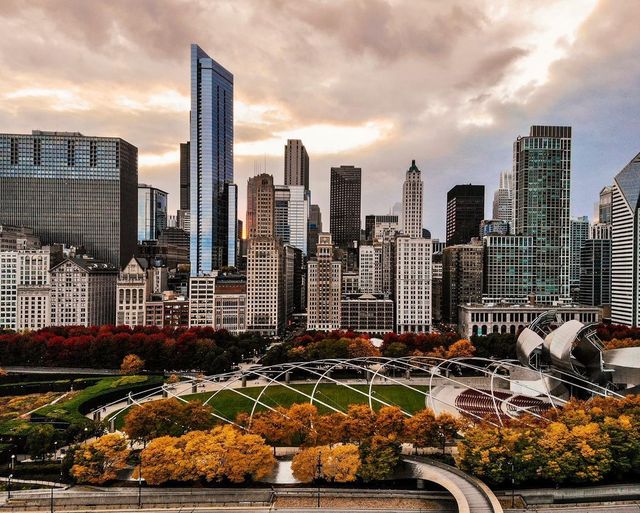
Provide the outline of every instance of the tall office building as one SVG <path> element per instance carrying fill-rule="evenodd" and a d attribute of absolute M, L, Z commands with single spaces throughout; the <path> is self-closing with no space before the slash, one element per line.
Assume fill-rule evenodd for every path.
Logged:
<path fill-rule="evenodd" d="M 534 290 L 533 258 L 534 244 L 533 237 L 529 236 L 503 235 L 491 235 L 483 238 L 483 266 L 484 270 L 483 283 L 483 301 L 489 303 L 497 303 L 502 302 L 520 304 L 527 303 Z"/>
<path fill-rule="evenodd" d="M 432 245 L 430 239 L 418 238 L 412 238 L 401 236 L 396 239 L 396 271 L 395 288 L 396 310 L 396 332 L 401 333 L 412 332 L 419 333 L 430 332 L 432 323 L 431 275 L 432 269 Z"/>
<path fill-rule="evenodd" d="M 144 184 L 138 184 L 138 216 L 137 220 L 138 234 L 138 241 L 149 240 L 157 240 L 162 232 L 167 228 L 168 212 L 167 214 L 168 193 L 152 186 Z"/>
<path fill-rule="evenodd" d="M 571 127 L 555 126 L 532 126 L 529 136 L 519 137 L 514 143 L 513 152 L 515 192 L 515 234 L 534 236 L 534 268 L 536 301 L 546 303 L 569 297 L 570 239 L 570 190 L 571 168 Z"/>
<path fill-rule="evenodd" d="M 588 216 L 582 216 L 575 219 L 570 219 L 570 293 L 574 301 L 578 301 L 580 282 L 581 254 L 581 250 L 584 243 L 589 237 L 590 226 Z"/>
<path fill-rule="evenodd" d="M 640 323 L 640 221 L 639 217 L 640 203 L 640 153 L 618 173 L 614 179 L 612 195 L 612 223 L 611 266 L 611 323 L 637 327 Z"/>
<path fill-rule="evenodd" d="M 481 244 L 463 244 L 446 247 L 443 252 L 443 297 L 442 301 L 443 315 L 443 321 L 456 324 L 458 320 L 458 307 L 462 304 L 480 302 L 482 298 L 483 274 L 483 248 Z"/>
<path fill-rule="evenodd" d="M 599 192 L 598 215 L 598 223 L 611 224 L 612 220 L 612 200 L 613 188 L 610 186 L 606 186 Z"/>
<path fill-rule="evenodd" d="M 384 230 L 392 229 L 396 231 L 400 231 L 399 216 L 395 215 L 367 215 L 365 218 L 365 241 L 370 242 L 380 239 Z"/>
<path fill-rule="evenodd" d="M 275 189 L 272 175 L 262 173 L 248 179 L 247 192 L 246 232 L 249 239 L 257 237 L 273 237 L 275 233 Z"/>
<path fill-rule="evenodd" d="M 322 232 L 322 220 L 320 208 L 317 204 L 311 204 L 309 210 L 308 235 L 308 255 L 312 256 L 316 254 L 316 248 L 319 234 Z"/>
<path fill-rule="evenodd" d="M 137 148 L 119 138 L 89 137 L 78 133 L 34 131 L 29 135 L 0 134 L 0 224 L 31 227 L 44 244 L 62 243 L 71 246 L 84 247 L 89 254 L 118 266 L 124 265 L 136 251 L 137 181 Z"/>
<path fill-rule="evenodd" d="M 478 236 L 481 222 L 484 218 L 484 185 L 455 185 L 447 194 L 446 245 L 467 244 L 474 238 Z"/>
<path fill-rule="evenodd" d="M 421 177 L 421 172 L 417 167 L 413 159 L 412 163 L 406 174 L 402 192 L 402 206 L 401 229 L 402 233 L 408 237 L 413 238 L 422 238 L 423 209 L 423 193 L 424 186 Z"/>
<path fill-rule="evenodd" d="M 187 211 L 190 209 L 190 145 L 189 141 L 184 143 L 180 143 L 180 198 L 179 209 Z"/>
<path fill-rule="evenodd" d="M 306 192 L 309 190 L 309 157 L 305 147 L 300 139 L 289 139 L 286 144 L 284 150 L 284 171 L 285 185 L 299 186 L 303 186 Z"/>
<path fill-rule="evenodd" d="M 197 44 L 191 44 L 191 104 L 190 127 L 190 226 L 191 230 L 190 253 L 192 276 L 210 274 L 212 270 L 235 263 L 236 225 L 237 204 L 230 203 L 237 198 L 237 191 L 231 190 L 230 186 L 233 182 L 233 75 L 209 56 Z"/>
<path fill-rule="evenodd" d="M 308 238 L 309 202 L 310 198 L 309 191 L 302 186 L 292 185 L 275 185 L 275 235 L 283 245 L 290 245 L 300 250 L 305 257 L 308 251 Z"/>
<path fill-rule="evenodd" d="M 285 290 L 284 248 L 274 237 L 254 237 L 249 239 L 247 254 L 247 329 L 268 336 L 275 336 L 281 333 L 284 328 L 286 311 Z"/>
<path fill-rule="evenodd" d="M 579 286 L 579 303 L 585 305 L 596 306 L 611 305 L 611 238 L 590 238 L 585 241 L 581 249 L 580 279 Z"/>
<path fill-rule="evenodd" d="M 359 248 L 359 281 L 360 293 L 377 294 L 382 292 L 382 244 L 377 241 L 370 245 L 361 245 Z"/>
<path fill-rule="evenodd" d="M 332 235 L 328 233 L 320 233 L 318 242 L 316 258 L 309 260 L 308 265 L 307 308 L 307 330 L 329 331 L 339 329 L 341 324 L 341 300 L 342 278 L 342 263 L 333 259 L 333 248 Z"/>
<path fill-rule="evenodd" d="M 493 207 L 493 219 L 506 222 L 513 226 L 513 211 L 514 207 L 513 202 L 513 171 L 503 171 L 500 176 L 500 181 L 498 189 L 494 192 Z"/>
<path fill-rule="evenodd" d="M 335 245 L 342 248 L 353 247 L 354 242 L 358 243 L 360 239 L 361 219 L 361 169 L 353 166 L 331 167 L 330 194 L 330 231 Z"/>

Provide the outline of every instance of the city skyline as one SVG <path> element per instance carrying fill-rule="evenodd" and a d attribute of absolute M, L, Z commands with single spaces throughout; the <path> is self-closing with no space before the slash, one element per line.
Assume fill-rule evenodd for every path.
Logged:
<path fill-rule="evenodd" d="M 622 2 L 554 2 L 538 8 L 516 3 L 494 9 L 489 1 L 393 8 L 384 3 L 312 6 L 261 3 L 221 4 L 210 8 L 166 2 L 159 9 L 144 1 L 124 10 L 124 3 L 112 2 L 87 11 L 81 4 L 50 8 L 50 4 L 34 2 L 26 8 L 9 1 L 0 6 L 0 24 L 7 35 L 0 58 L 8 73 L 0 94 L 0 132 L 29 133 L 32 129 L 81 131 L 95 136 L 120 136 L 140 148 L 140 181 L 168 191 L 171 213 L 179 207 L 179 143 L 188 140 L 189 82 L 188 44 L 196 41 L 236 76 L 235 182 L 242 191 L 258 160 L 279 184 L 284 182 L 282 148 L 288 138 L 301 138 L 309 152 L 311 201 L 328 213 L 329 174 L 331 166 L 354 165 L 363 169 L 363 214 L 386 214 L 397 200 L 407 160 L 415 159 L 434 198 L 425 205 L 424 225 L 435 237 L 444 238 L 446 191 L 456 184 L 481 183 L 487 186 L 486 213 L 502 170 L 510 168 L 512 138 L 534 124 L 574 126 L 572 216 L 592 214 L 598 193 L 637 150 L 633 135 L 640 122 L 640 108 L 632 101 L 640 78 L 640 67 L 634 58 L 640 39 L 633 26 L 628 5 Z M 302 38 L 295 49 L 274 26 L 284 17 Z M 55 30 L 59 34 L 52 48 L 45 39 L 30 37 L 37 31 Z M 305 68 L 314 63 L 318 69 L 301 75 L 295 63 L 305 51 Z M 365 29 L 378 18 L 383 38 L 372 38 Z M 254 41 L 246 41 L 236 35 L 256 28 Z M 412 19 L 428 20 L 437 30 L 414 25 Z M 283 50 L 265 55 L 260 41 Z M 268 15 L 274 24 L 256 27 L 255 20 Z M 209 31 L 212 21 L 225 28 L 219 34 Z M 237 212 L 245 212 L 245 197 L 241 194 Z M 405 41 L 404 32 L 413 31 L 415 37 Z M 601 49 L 600 40 L 610 41 L 607 49 Z M 169 35 L 164 29 L 169 22 L 174 28 Z M 341 12 L 339 23 L 328 22 Z M 430 77 L 437 65 L 439 78 Z M 109 28 L 118 27 L 118 38 Z"/>

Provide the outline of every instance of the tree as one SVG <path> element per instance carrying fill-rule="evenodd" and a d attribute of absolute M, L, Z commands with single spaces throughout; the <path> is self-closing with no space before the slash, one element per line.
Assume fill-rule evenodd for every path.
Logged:
<path fill-rule="evenodd" d="M 125 437 L 119 434 L 114 433 L 105 435 L 90 442 L 83 443 L 75 453 L 73 466 L 71 472 L 74 478 L 81 483 L 102 484 L 117 478 L 117 472 L 127 467 L 126 461 L 130 453 Z"/>
<path fill-rule="evenodd" d="M 178 480 L 181 475 L 180 470 L 180 466 L 184 464 L 182 449 L 178 447 L 178 438 L 169 436 L 162 436 L 151 440 L 141 453 L 141 461 L 142 475 L 146 482 L 151 485 L 156 485 L 164 483 L 171 480 Z"/>
<path fill-rule="evenodd" d="M 435 415 L 431 409 L 427 408 L 415 413 L 411 418 L 404 419 L 404 430 L 406 439 L 416 447 L 425 447 L 434 446 L 438 441 L 436 431 L 436 419 Z"/>
<path fill-rule="evenodd" d="M 308 483 L 319 477 L 328 481 L 341 482 L 347 482 L 354 481 L 360 468 L 360 459 L 357 446 L 350 444 L 341 444 L 331 448 L 327 446 L 311 447 L 302 450 L 295 455 L 292 462 L 292 471 L 295 478 L 304 483 Z M 320 473 L 318 477 L 318 464 L 320 464 Z"/>
<path fill-rule="evenodd" d="M 474 355 L 476 349 L 472 343 L 467 339 L 461 339 L 452 344 L 446 351 L 446 358 L 448 359 L 464 357 L 470 357 Z"/>
<path fill-rule="evenodd" d="M 163 436 L 179 436 L 190 431 L 210 429 L 215 422 L 211 414 L 212 408 L 197 401 L 192 401 L 185 403 L 172 398 L 148 402 L 134 408 L 126 415 L 123 430 L 131 439 L 145 443 L 152 439 Z"/>
<path fill-rule="evenodd" d="M 255 413 L 250 424 L 250 431 L 253 433 L 263 437 L 270 443 L 274 445 L 291 445 L 295 429 L 295 423 L 289 417 L 289 411 L 283 407 L 278 407 L 274 410 L 268 410 Z"/>
<path fill-rule="evenodd" d="M 348 407 L 347 414 L 343 427 L 344 432 L 343 439 L 344 441 L 357 443 L 364 439 L 372 436 L 375 428 L 376 414 L 372 411 L 368 405 L 358 404 L 353 404 Z"/>
<path fill-rule="evenodd" d="M 388 479 L 394 474 L 400 462 L 401 446 L 394 435 L 388 436 L 375 435 L 369 440 L 360 445 L 360 456 L 362 463 L 360 471 L 360 475 L 364 481 L 372 481 Z"/>
<path fill-rule="evenodd" d="M 316 443 L 317 437 L 317 433 L 315 429 L 315 425 L 318 419 L 318 411 L 316 406 L 309 403 L 292 404 L 288 411 L 288 416 L 292 424 L 293 431 L 292 436 L 293 443 L 297 445 L 311 445 Z"/>
<path fill-rule="evenodd" d="M 435 418 L 435 432 L 441 445 L 443 454 L 444 456 L 446 444 L 449 442 L 453 442 L 456 437 L 461 426 L 461 422 L 455 417 L 447 412 L 443 412 Z"/>
<path fill-rule="evenodd" d="M 335 444 L 341 442 L 345 439 L 345 426 L 347 422 L 347 417 L 341 413 L 336 412 L 319 416 L 314 425 L 316 434 L 316 444 L 323 445 Z"/>
<path fill-rule="evenodd" d="M 44 460 L 47 454 L 52 453 L 55 447 L 55 443 L 59 438 L 58 434 L 54 427 L 50 424 L 44 424 L 40 425 L 36 425 L 30 429 L 26 437 L 26 450 L 33 459 L 40 459 Z"/>
<path fill-rule="evenodd" d="M 405 416 L 400 408 L 396 406 L 384 406 L 377 413 L 375 424 L 375 434 L 383 436 L 393 436 L 397 439 L 399 439 L 403 436 Z"/>
<path fill-rule="evenodd" d="M 134 354 L 129 354 L 124 357 L 120 366 L 120 370 L 121 374 L 131 375 L 136 374 L 143 370 L 144 366 L 144 362 L 141 358 Z"/>
<path fill-rule="evenodd" d="M 373 344 L 370 340 L 359 337 L 348 342 L 348 353 L 350 358 L 375 357 L 380 356 L 380 352 Z"/>

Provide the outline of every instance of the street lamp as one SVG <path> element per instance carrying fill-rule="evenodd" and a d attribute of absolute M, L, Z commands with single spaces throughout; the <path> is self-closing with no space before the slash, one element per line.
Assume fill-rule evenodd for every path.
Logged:
<path fill-rule="evenodd" d="M 11 470 L 15 470 L 16 459 L 16 455 L 14 454 L 12 454 L 11 457 Z"/>
<path fill-rule="evenodd" d="M 142 485 L 142 454 L 140 451 L 139 456 L 139 463 L 138 484 L 138 508 L 141 509 L 142 507 L 142 497 L 141 493 Z"/>
<path fill-rule="evenodd" d="M 317 508 L 320 508 L 320 480 L 322 477 L 322 469 L 321 454 L 319 450 L 316 468 L 316 474 L 318 487 L 317 494 Z"/>
<path fill-rule="evenodd" d="M 13 477 L 13 473 L 8 476 L 8 486 L 7 491 L 8 493 L 7 500 L 10 500 L 11 498 L 11 481 Z"/>

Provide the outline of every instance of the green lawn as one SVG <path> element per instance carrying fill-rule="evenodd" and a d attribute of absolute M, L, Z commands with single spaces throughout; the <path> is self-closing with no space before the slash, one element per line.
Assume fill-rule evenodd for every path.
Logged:
<path fill-rule="evenodd" d="M 425 408 L 425 397 L 422 393 L 397 385 L 373 385 L 374 396 L 380 400 L 392 405 L 396 405 L 408 412 L 412 413 Z M 351 404 L 368 403 L 368 397 L 342 385 L 328 384 L 320 384 L 315 395 L 316 399 L 341 410 L 345 410 Z M 310 402 L 304 394 L 311 395 L 314 385 L 310 384 L 297 385 L 291 386 L 302 393 L 287 388 L 281 385 L 271 385 L 259 400 L 272 407 L 281 406 L 287 407 L 295 403 Z M 250 412 L 254 402 L 249 398 L 231 390 L 226 390 L 217 394 L 208 404 L 213 407 L 215 412 L 233 420 L 237 414 L 244 411 Z M 248 387 L 237 391 L 254 399 L 259 395 L 264 387 Z M 190 395 L 184 399 L 205 401 L 213 394 L 209 392 Z M 314 401 L 320 413 L 328 413 L 332 410 L 324 405 Z M 354 389 L 368 393 L 368 385 L 351 385 Z M 378 409 L 384 405 L 373 401 L 374 409 Z M 426 391 L 428 386 L 414 386 L 421 391 Z M 257 412 L 266 408 L 258 404 Z"/>

